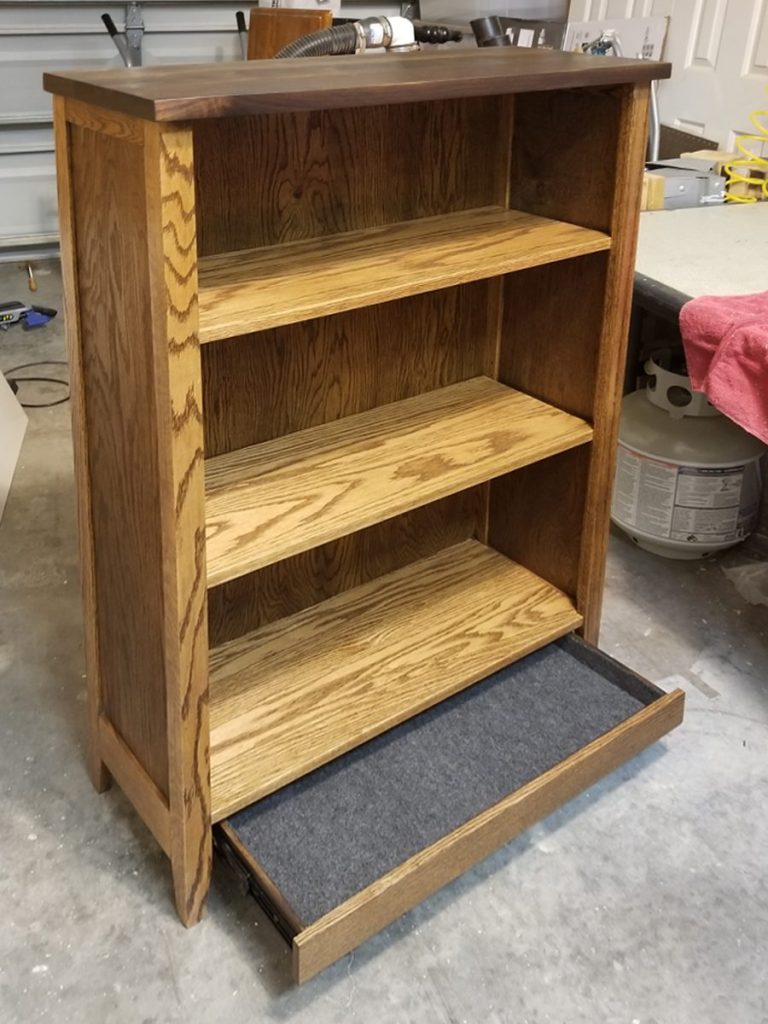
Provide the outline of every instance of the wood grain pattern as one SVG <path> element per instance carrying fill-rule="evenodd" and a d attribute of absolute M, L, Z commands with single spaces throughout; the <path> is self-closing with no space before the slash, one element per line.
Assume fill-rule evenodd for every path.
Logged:
<path fill-rule="evenodd" d="M 197 332 L 197 273 L 191 131 L 178 128 L 160 129 L 147 125 L 144 172 L 147 192 L 146 226 L 151 266 L 150 301 L 153 329 L 154 399 L 160 432 L 157 473 L 163 495 L 159 514 L 162 532 L 163 595 L 162 620 L 167 702 L 171 858 L 177 910 L 184 924 L 193 925 L 200 918 L 209 887 L 212 855 L 210 819 L 206 590 L 204 515 L 204 462 L 200 354 Z"/>
<path fill-rule="evenodd" d="M 604 252 L 507 275 L 504 281 L 504 308 L 501 333 L 498 380 L 592 422 L 595 412 L 596 384 L 603 322 L 608 253 Z M 553 303 L 531 299 L 535 296 L 557 296 Z"/>
<path fill-rule="evenodd" d="M 297 983 L 304 982 L 500 847 L 673 729 L 682 721 L 684 698 L 682 690 L 676 690 L 651 704 L 456 830 L 412 857 L 299 933 L 294 939 L 294 978 Z"/>
<path fill-rule="evenodd" d="M 504 305 L 498 379 L 591 422 L 601 408 L 597 372 L 602 334 L 608 253 L 601 253 L 508 275 L 504 282 Z M 583 531 L 590 450 L 580 449 L 496 480 L 491 485 L 489 543 L 498 550 L 526 566 L 574 598 L 577 594 L 581 538 Z M 531 301 L 531 296 L 558 296 L 555 302 Z"/>
<path fill-rule="evenodd" d="M 591 457 L 591 445 L 579 447 L 525 467 L 490 482 L 488 544 L 513 560 L 519 562 L 560 589 L 575 601 L 577 596 L 582 532 L 584 528 L 586 489 Z"/>
<path fill-rule="evenodd" d="M 81 127 L 143 147 L 144 143 L 144 124 L 141 120 L 113 112 L 109 112 L 73 99 L 66 100 L 66 120 Z"/>
<path fill-rule="evenodd" d="M 201 256 L 300 241 L 488 206 L 505 206 L 511 97 L 487 97 L 425 103 L 208 120 L 194 124 L 198 205 L 199 252 Z"/>
<path fill-rule="evenodd" d="M 248 49 L 248 60 L 272 58 L 286 45 L 305 35 L 331 26 L 334 14 L 330 8 L 326 10 L 271 8 L 263 8 L 253 7 L 249 12 Z"/>
<path fill-rule="evenodd" d="M 406 513 L 233 580 L 208 590 L 210 645 L 214 647 L 358 586 L 480 534 L 480 523 L 485 521 L 485 488 L 472 488 Z"/>
<path fill-rule="evenodd" d="M 70 148 L 65 99 L 56 96 L 53 100 L 61 258 L 64 299 L 64 319 L 70 375 L 70 403 L 73 441 L 85 656 L 86 683 L 88 696 L 88 744 L 87 761 L 89 774 L 96 790 L 101 793 L 109 787 L 110 777 L 99 751 L 98 724 L 103 705 L 100 658 L 95 553 L 91 485 L 88 457 L 88 437 L 83 365 L 84 355 L 81 343 L 77 261 L 76 256 L 74 199 L 70 163 Z"/>
<path fill-rule="evenodd" d="M 316 546 L 590 440 L 592 431 L 583 421 L 484 377 L 478 378 L 206 461 L 206 512 L 208 584 L 215 585 Z"/>
<path fill-rule="evenodd" d="M 595 434 L 588 467 L 579 455 L 559 461 L 562 469 L 572 478 L 544 483 L 535 469 L 495 487 L 490 536 L 497 547 L 573 593 L 575 575 L 576 603 L 585 616 L 584 635 L 593 642 L 597 641 L 609 523 L 610 502 L 629 311 L 645 137 L 647 88 L 643 86 L 604 91 L 531 95 L 517 98 L 515 114 L 512 202 L 531 213 L 553 216 L 611 233 L 611 251 L 566 264 L 530 270 L 507 278 L 500 379 L 593 422 Z M 529 294 L 557 294 L 558 302 L 526 303 Z M 556 160 L 552 131 L 559 124 Z M 595 168 L 594 153 L 600 151 L 605 155 Z M 529 488 L 523 504 L 526 482 L 540 485 Z"/>
<path fill-rule="evenodd" d="M 202 350 L 206 453 L 209 457 L 395 402 L 479 375 L 494 376 L 493 353 L 496 325 L 490 312 L 493 279 L 413 297 L 204 346 Z"/>
<path fill-rule="evenodd" d="M 103 714 L 98 723 L 99 749 L 109 770 L 165 853 L 171 856 L 171 832 L 168 802 L 108 720 Z"/>
<path fill-rule="evenodd" d="M 146 209 L 143 150 L 134 144 L 70 124 L 71 159 L 80 356 L 72 380 L 83 396 L 88 451 L 79 450 L 80 472 L 89 478 L 101 702 L 103 711 L 162 793 L 168 794 L 168 773 L 163 616 L 163 563 L 160 524 L 161 499 L 158 472 L 158 428 L 154 414 L 154 380 L 151 315 L 146 298 L 151 283 L 146 243 Z"/>
<path fill-rule="evenodd" d="M 648 86 L 626 88 L 622 91 L 620 124 L 617 143 L 611 229 L 613 245 L 609 259 L 605 293 L 605 302 L 595 385 L 594 440 L 586 494 L 584 524 L 581 540 L 577 605 L 584 615 L 583 636 L 593 644 L 598 641 L 610 518 L 610 497 L 612 490 L 619 425 L 623 375 L 625 365 L 640 203 L 642 171 L 645 157 L 648 113 Z"/>
<path fill-rule="evenodd" d="M 608 249 L 611 240 L 604 234 L 561 222 L 492 207 L 473 210 L 280 246 L 203 258 L 200 269 L 200 342 L 207 342 L 334 313 L 364 305 L 389 300 Z"/>
<path fill-rule="evenodd" d="M 78 70 L 43 75 L 45 90 L 150 120 L 174 121 L 231 115 L 373 106 L 386 102 L 397 103 L 470 96 L 482 96 L 650 81 L 670 77 L 670 64 L 549 52 L 543 61 L 541 52 L 519 48 L 512 50 L 474 49 L 388 56 L 351 62 L 347 56 L 278 63 L 273 61 L 219 63 L 133 69 Z"/>
<path fill-rule="evenodd" d="M 613 221 L 613 207 L 615 187 L 615 156 L 622 142 L 620 125 L 622 104 L 622 90 L 581 90 L 535 93 L 516 97 L 510 196 L 510 206 L 541 216 L 564 220 L 601 231 L 610 231 Z"/>
<path fill-rule="evenodd" d="M 581 620 L 568 599 L 544 581 L 477 542 L 468 541 L 258 631 L 211 651 L 211 774 L 213 821 L 220 819 L 578 626 Z"/>

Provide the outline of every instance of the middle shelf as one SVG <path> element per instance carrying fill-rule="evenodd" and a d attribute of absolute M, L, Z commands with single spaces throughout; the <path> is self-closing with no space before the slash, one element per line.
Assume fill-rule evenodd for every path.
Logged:
<path fill-rule="evenodd" d="M 468 540 L 212 649 L 210 657 L 210 736 L 212 821 L 221 819 L 581 625 L 582 619 L 567 596 L 543 579 L 476 540 Z"/>
<path fill-rule="evenodd" d="M 209 588 L 589 441 L 593 431 L 585 421 L 486 377 L 479 377 L 206 460 L 206 544 Z"/>
<path fill-rule="evenodd" d="M 609 249 L 611 238 L 603 232 L 519 211 L 487 207 L 306 240 L 200 257 L 199 266 L 199 335 L 201 344 L 232 337 L 490 277 Z"/>

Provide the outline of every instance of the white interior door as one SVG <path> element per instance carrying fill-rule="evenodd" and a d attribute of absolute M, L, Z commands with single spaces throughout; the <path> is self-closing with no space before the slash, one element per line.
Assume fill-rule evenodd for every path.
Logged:
<path fill-rule="evenodd" d="M 749 113 L 755 109 L 768 109 L 768 0 L 571 0 L 570 20 L 661 15 L 670 17 L 664 57 L 673 64 L 672 80 L 661 83 L 659 94 L 661 119 L 664 123 L 716 140 L 723 148 L 732 149 L 734 136 L 749 129 Z"/>

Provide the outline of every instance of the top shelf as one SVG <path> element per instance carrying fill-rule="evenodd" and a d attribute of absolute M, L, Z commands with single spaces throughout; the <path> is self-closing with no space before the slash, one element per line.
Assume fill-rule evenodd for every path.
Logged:
<path fill-rule="evenodd" d="M 199 261 L 200 342 L 205 343 L 245 334 L 537 266 L 610 248 L 610 238 L 602 232 L 513 210 L 489 207 L 280 245 L 204 257 Z"/>
<path fill-rule="evenodd" d="M 671 65 L 649 61 L 586 56 L 582 54 L 508 48 L 501 49 L 451 49 L 438 53 L 387 54 L 383 58 L 361 59 L 348 56 L 280 61 L 271 60 L 139 68 L 84 69 L 44 74 L 44 88 L 49 92 L 143 119 L 162 122 L 291 111 L 332 109 L 472 96 L 484 96 L 569 88 L 610 86 L 670 77 Z"/>

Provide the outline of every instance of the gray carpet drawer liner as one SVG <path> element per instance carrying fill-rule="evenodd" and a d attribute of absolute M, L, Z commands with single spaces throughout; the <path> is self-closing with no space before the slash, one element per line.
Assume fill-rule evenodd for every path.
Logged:
<path fill-rule="evenodd" d="M 232 816 L 227 822 L 306 926 L 413 855 L 441 838 L 652 702 L 662 693 L 611 659 L 571 636 L 523 659 Z"/>

